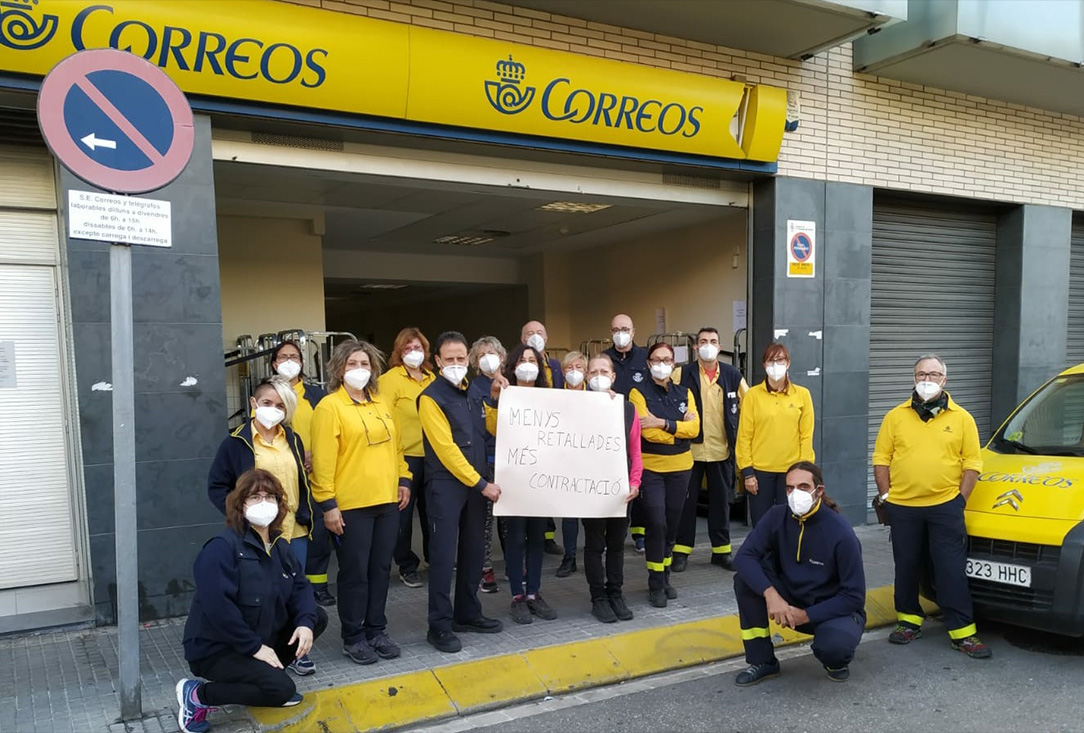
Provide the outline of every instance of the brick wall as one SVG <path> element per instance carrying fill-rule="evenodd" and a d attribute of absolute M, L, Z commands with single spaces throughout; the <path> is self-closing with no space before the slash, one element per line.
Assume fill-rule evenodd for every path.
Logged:
<path fill-rule="evenodd" d="M 865 184 L 885 188 L 1084 209 L 1084 187 L 1078 183 L 1077 172 L 1084 169 L 1084 120 L 1078 117 L 853 72 L 849 44 L 800 62 L 479 0 L 403 0 L 283 0 L 302 5 L 627 62 L 725 78 L 738 75 L 753 83 L 767 83 L 800 92 L 801 123 L 797 132 L 786 135 L 778 166 L 781 175 Z"/>

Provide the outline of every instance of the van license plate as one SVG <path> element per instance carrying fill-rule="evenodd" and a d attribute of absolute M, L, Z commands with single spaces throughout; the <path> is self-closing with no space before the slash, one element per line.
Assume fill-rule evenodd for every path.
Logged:
<path fill-rule="evenodd" d="M 1031 567 L 967 558 L 966 573 L 968 577 L 1024 587 L 1031 587 Z"/>

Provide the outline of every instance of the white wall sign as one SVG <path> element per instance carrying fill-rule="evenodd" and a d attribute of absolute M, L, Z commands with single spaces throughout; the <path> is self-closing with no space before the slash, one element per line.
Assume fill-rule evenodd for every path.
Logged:
<path fill-rule="evenodd" d="M 788 220 L 785 246 L 787 255 L 787 278 L 815 278 L 816 244 L 816 229 L 815 222 L 810 221 Z"/>
<path fill-rule="evenodd" d="M 14 341 L 0 341 L 0 388 L 17 388 L 15 353 L 15 345 Z"/>
<path fill-rule="evenodd" d="M 733 331 L 736 332 L 747 327 L 747 302 L 744 300 L 733 301 Z"/>
<path fill-rule="evenodd" d="M 168 201 L 71 190 L 68 202 L 68 233 L 70 238 L 125 244 L 172 247 L 171 203 Z"/>
<path fill-rule="evenodd" d="M 516 387 L 508 387 L 502 393 L 499 404 L 496 444 L 495 481 L 502 489 L 501 497 L 494 505 L 494 515 L 501 516 L 604 518 L 625 516 L 625 500 L 629 492 L 623 398 L 600 393 Z"/>

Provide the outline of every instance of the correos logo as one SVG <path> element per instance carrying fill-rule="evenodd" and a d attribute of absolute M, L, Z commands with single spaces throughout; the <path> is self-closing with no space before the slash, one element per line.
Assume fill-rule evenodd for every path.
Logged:
<path fill-rule="evenodd" d="M 100 22 L 109 15 L 108 47 L 129 52 L 140 56 L 162 68 L 195 73 L 207 73 L 242 80 L 262 79 L 270 83 L 283 85 L 295 83 L 307 88 L 317 88 L 327 79 L 324 64 L 329 52 L 325 49 L 315 48 L 304 50 L 290 43 L 269 41 L 251 37 L 232 37 L 216 32 L 166 25 L 158 27 L 139 19 L 114 20 L 114 7 L 107 5 L 91 5 L 81 10 L 72 21 L 70 36 L 72 46 L 78 51 L 101 46 L 97 39 L 91 40 L 85 37 L 89 21 Z M 34 16 L 38 0 L 0 0 L 0 45 L 19 50 L 32 50 L 48 44 L 57 32 L 58 16 L 45 14 Z"/>
<path fill-rule="evenodd" d="M 1005 483 L 1068 489 L 1073 487 L 1074 483 L 1071 479 L 1060 476 L 1043 475 L 1032 473 L 1017 473 L 987 472 L 980 475 L 977 480 L 988 483 Z"/>
<path fill-rule="evenodd" d="M 621 95 L 574 87 L 570 79 L 563 77 L 551 80 L 543 90 L 540 99 L 541 111 L 546 118 L 553 121 L 634 130 L 643 133 L 659 133 L 666 136 L 679 135 L 686 138 L 695 137 L 701 130 L 700 114 L 704 112 L 703 106 L 687 107 L 679 103 L 651 99 L 643 100 L 631 95 Z M 536 88 L 525 85 L 526 67 L 509 56 L 507 60 L 501 59 L 496 65 L 498 81 L 485 80 L 485 92 L 492 107 L 500 113 L 508 115 L 518 114 L 530 106 L 536 95 Z"/>

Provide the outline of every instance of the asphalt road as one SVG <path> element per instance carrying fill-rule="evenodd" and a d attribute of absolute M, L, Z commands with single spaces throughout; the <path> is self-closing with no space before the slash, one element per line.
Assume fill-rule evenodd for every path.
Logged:
<path fill-rule="evenodd" d="M 887 643 L 887 628 L 867 634 L 851 667 L 851 679 L 843 684 L 830 681 L 806 647 L 779 650 L 784 674 L 751 688 L 737 688 L 732 681 L 744 662 L 737 660 L 507 709 L 456 721 L 455 731 L 468 729 L 506 733 L 513 731 L 612 731 L 616 733 L 678 731 L 951 731 L 955 733 L 998 731 L 1084 731 L 1084 708 L 1079 701 L 1084 685 L 1084 643 L 1014 629 L 986 626 L 983 635 L 995 654 L 991 660 L 973 660 L 951 649 L 942 625 L 928 621 L 921 639 L 904 648 Z"/>

